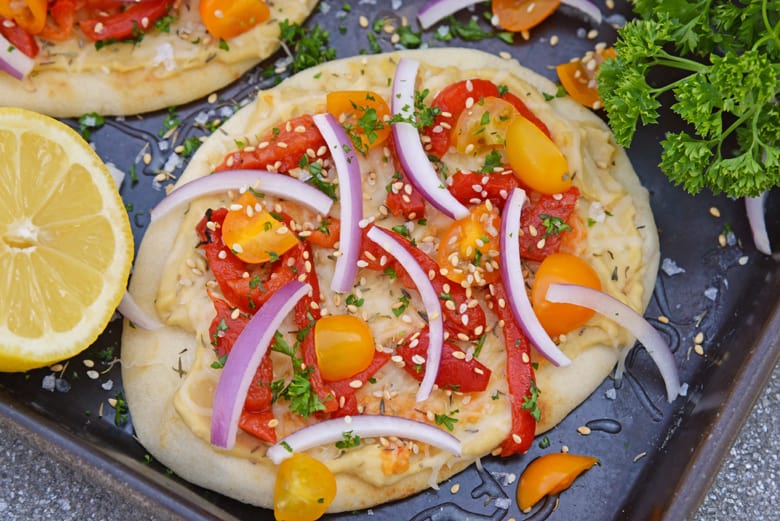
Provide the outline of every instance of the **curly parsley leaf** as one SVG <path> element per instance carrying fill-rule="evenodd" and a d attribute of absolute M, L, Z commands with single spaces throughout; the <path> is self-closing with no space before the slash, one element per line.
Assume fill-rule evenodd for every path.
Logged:
<path fill-rule="evenodd" d="M 674 0 L 632 0 L 638 17 L 621 28 L 615 46 L 617 58 L 602 62 L 598 78 L 599 90 L 616 139 L 622 146 L 629 146 L 639 125 L 657 124 L 662 106 L 666 104 L 686 125 L 685 130 L 667 134 L 664 140 L 660 167 L 673 183 L 694 194 L 706 189 L 732 197 L 755 196 L 780 184 L 780 112 L 777 99 L 780 92 L 780 7 L 776 2 L 757 0 L 735 3 L 722 0 L 702 0 L 682 3 Z"/>

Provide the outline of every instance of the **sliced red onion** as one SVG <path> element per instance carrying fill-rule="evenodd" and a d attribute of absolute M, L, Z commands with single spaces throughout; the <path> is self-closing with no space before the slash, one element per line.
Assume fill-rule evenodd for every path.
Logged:
<path fill-rule="evenodd" d="M 418 12 L 417 16 L 420 24 L 423 29 L 428 29 L 439 21 L 465 8 L 486 1 L 484 0 L 429 0 Z"/>
<path fill-rule="evenodd" d="M 429 397 L 437 377 L 441 360 L 442 347 L 444 336 L 444 330 L 441 305 L 439 298 L 426 272 L 407 249 L 390 235 L 377 226 L 373 226 L 367 233 L 367 237 L 376 243 L 399 261 L 412 279 L 422 299 L 428 319 L 429 331 L 429 341 L 425 365 L 425 372 L 416 396 L 417 403 L 423 401 Z"/>
<path fill-rule="evenodd" d="M 587 0 L 561 0 L 561 4 L 580 12 L 582 14 L 594 25 L 598 26 L 602 23 L 603 17 L 601 10 L 593 3 Z"/>
<path fill-rule="evenodd" d="M 388 437 L 392 436 L 424 442 L 460 457 L 462 451 L 461 443 L 455 436 L 427 423 L 400 417 L 381 415 L 362 415 L 351 417 L 337 418 L 310 425 L 291 434 L 270 447 L 266 454 L 275 464 L 279 464 L 296 452 L 304 451 L 319 446 L 342 441 L 346 433 L 363 438 Z"/>
<path fill-rule="evenodd" d="M 745 197 L 745 204 L 747 215 L 756 249 L 760 252 L 766 255 L 772 255 L 772 251 L 766 226 L 765 215 L 765 200 L 767 196 L 767 191 L 756 197 Z"/>
<path fill-rule="evenodd" d="M 329 147 L 337 172 L 339 183 L 340 221 L 339 247 L 341 254 L 337 258 L 331 285 L 333 291 L 344 293 L 351 290 L 357 274 L 357 263 L 360 253 L 362 236 L 359 223 L 363 218 L 362 178 L 358 159 L 354 151 L 354 146 L 341 124 L 329 112 L 313 115 L 313 120 Z"/>
<path fill-rule="evenodd" d="M 149 314 L 139 306 L 133 297 L 129 292 L 126 291 L 117 309 L 121 315 L 131 322 L 133 326 L 139 327 L 146 330 L 156 330 L 165 326 L 155 317 Z"/>
<path fill-rule="evenodd" d="M 580 285 L 554 283 L 549 285 L 545 298 L 551 302 L 571 304 L 589 308 L 614 321 L 634 335 L 645 348 L 658 368 L 664 380 L 668 401 L 672 402 L 679 394 L 681 385 L 677 368 L 674 357 L 669 347 L 657 330 L 638 313 L 628 306 L 615 298 L 601 291 Z"/>
<path fill-rule="evenodd" d="M 256 371 L 267 351 L 275 333 L 287 315 L 292 311 L 299 300 L 311 291 L 311 285 L 297 281 L 291 281 L 276 291 L 257 312 L 247 324 L 236 340 L 226 360 L 215 392 L 211 422 L 211 444 L 221 448 L 230 449 L 235 445 L 239 419 L 249 387 L 252 383 Z"/>
<path fill-rule="evenodd" d="M 151 222 L 158 220 L 175 209 L 193 200 L 206 195 L 221 193 L 231 190 L 239 190 L 245 188 L 250 188 L 258 192 L 278 196 L 306 206 L 316 212 L 325 215 L 330 211 L 333 201 L 325 194 L 319 190 L 301 181 L 283 174 L 274 173 L 261 170 L 233 170 L 208 175 L 191 181 L 176 188 L 166 197 L 159 202 L 151 211 Z"/>
<path fill-rule="evenodd" d="M 533 310 L 525 288 L 520 257 L 519 237 L 522 208 L 526 200 L 526 192 L 520 188 L 515 188 L 508 197 L 503 210 L 501 218 L 500 251 L 500 269 L 503 282 L 506 288 L 510 308 L 518 324 L 535 348 L 555 366 L 565 366 L 572 362 L 556 345 L 542 326 Z"/>
<path fill-rule="evenodd" d="M 453 196 L 437 174 L 423 148 L 419 133 L 413 124 L 406 121 L 415 121 L 415 85 L 419 62 L 403 57 L 398 63 L 393 80 L 391 105 L 393 116 L 400 116 L 404 121 L 391 124 L 399 159 L 410 180 L 428 202 L 452 219 L 460 219 L 466 217 L 469 213 L 468 209 Z"/>
<path fill-rule="evenodd" d="M 16 79 L 21 80 L 25 78 L 32 70 L 35 64 L 35 60 L 29 57 L 16 47 L 2 35 L 0 35 L 0 70 L 4 71 Z"/>

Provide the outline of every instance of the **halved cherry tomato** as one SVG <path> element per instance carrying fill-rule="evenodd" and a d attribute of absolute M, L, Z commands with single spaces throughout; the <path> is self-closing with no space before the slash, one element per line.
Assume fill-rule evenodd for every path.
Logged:
<path fill-rule="evenodd" d="M 601 108 L 602 102 L 598 92 L 596 78 L 601 62 L 608 58 L 616 58 L 615 48 L 609 48 L 588 52 L 583 59 L 577 59 L 557 66 L 556 70 L 562 85 L 566 91 L 573 99 L 586 107 L 596 109 Z"/>
<path fill-rule="evenodd" d="M 314 326 L 315 346 L 317 357 L 317 364 L 324 379 L 332 381 L 351 377 L 364 370 L 371 364 L 376 350 L 373 335 L 367 323 L 358 317 L 350 315 L 329 315 L 320 318 Z"/>
<path fill-rule="evenodd" d="M 451 133 L 458 152 L 468 153 L 474 150 L 478 152 L 487 147 L 495 147 L 504 145 L 508 126 L 519 114 L 518 110 L 509 102 L 495 96 L 488 96 L 475 103 L 469 108 L 462 111 Z"/>
<path fill-rule="evenodd" d="M 514 119 L 507 129 L 506 140 L 506 153 L 509 164 L 521 181 L 534 190 L 544 194 L 560 193 L 568 189 L 572 183 L 572 179 L 567 161 L 556 144 L 535 125 L 524 117 L 519 117 Z"/>
<path fill-rule="evenodd" d="M 49 6 L 49 14 L 51 15 L 47 20 L 46 25 L 40 33 L 40 37 L 48 40 L 61 42 L 69 39 L 76 19 L 76 5 L 75 0 L 56 0 Z"/>
<path fill-rule="evenodd" d="M 335 91 L 327 93 L 326 102 L 327 111 L 335 117 L 345 128 L 357 147 L 364 152 L 385 142 L 390 134 L 390 126 L 386 121 L 390 114 L 390 109 L 382 96 L 372 91 Z"/>
<path fill-rule="evenodd" d="M 453 83 L 441 90 L 433 100 L 432 106 L 438 108 L 440 112 L 431 126 L 424 128 L 422 132 L 425 149 L 428 154 L 437 157 L 442 157 L 448 150 L 451 138 L 449 130 L 454 126 L 461 113 L 470 103 L 477 103 L 482 99 L 490 96 L 502 98 L 514 105 L 519 113 L 539 127 L 542 132 L 549 136 L 549 131 L 545 124 L 533 114 L 521 99 L 510 92 L 504 92 L 496 85 L 488 80 L 474 78 Z"/>
<path fill-rule="evenodd" d="M 447 278 L 459 284 L 466 281 L 468 286 L 482 286 L 499 278 L 498 258 L 499 254 L 499 237 L 500 217 L 498 209 L 489 201 L 470 209 L 468 217 L 453 222 L 442 235 L 438 250 L 438 263 Z"/>
<path fill-rule="evenodd" d="M 550 453 L 542 456 L 532 461 L 526 468 L 521 476 L 518 486 L 517 495 L 518 504 L 521 510 L 527 511 L 542 498 L 547 495 L 557 494 L 568 488 L 580 474 L 594 466 L 599 461 L 595 457 L 564 453 Z"/>
<path fill-rule="evenodd" d="M 259 0 L 201 0 L 199 9 L 201 18 L 209 33 L 216 38 L 228 39 L 237 36 L 266 21 L 270 18 L 270 10 L 265 1 Z"/>
<path fill-rule="evenodd" d="M 499 25 L 506 30 L 516 32 L 528 30 L 537 25 L 550 16 L 560 6 L 560 0 L 493 0 L 492 5 L 492 12 L 497 18 Z"/>
<path fill-rule="evenodd" d="M 277 474 L 274 490 L 274 516 L 277 521 L 313 521 L 321 517 L 335 497 L 337 485 L 334 475 L 327 466 L 318 460 L 304 453 L 296 453 L 280 464 Z"/>
<path fill-rule="evenodd" d="M 276 219 L 267 211 L 262 208 L 253 194 L 248 191 L 243 194 L 236 203 L 241 208 L 228 211 L 222 226 L 222 236 L 225 243 L 239 259 L 249 263 L 262 263 L 279 257 L 297 244 L 298 240 L 294 233 L 288 228 L 286 224 Z"/>
<path fill-rule="evenodd" d="M 551 303 L 544 298 L 550 283 L 563 283 L 576 284 L 600 290 L 601 283 L 597 274 L 591 266 L 578 257 L 564 253 L 556 253 L 548 256 L 541 264 L 535 274 L 531 292 L 531 300 L 534 311 L 545 330 L 553 337 L 567 333 L 588 321 L 595 312 L 590 309 L 570 304 Z"/>
<path fill-rule="evenodd" d="M 0 15 L 15 22 L 20 27 L 32 34 L 37 34 L 43 29 L 46 23 L 47 11 L 47 0 L 0 0 Z"/>

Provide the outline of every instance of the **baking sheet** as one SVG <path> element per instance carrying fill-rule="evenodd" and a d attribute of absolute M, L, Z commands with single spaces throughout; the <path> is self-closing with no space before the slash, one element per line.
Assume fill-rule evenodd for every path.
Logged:
<path fill-rule="evenodd" d="M 780 273 L 777 262 L 754 251 L 741 202 L 704 194 L 692 198 L 669 184 L 657 167 L 664 126 L 640 130 L 629 154 L 642 181 L 649 189 L 661 240 L 662 268 L 647 315 L 672 344 L 683 380 L 689 384 L 688 396 L 667 405 L 662 381 L 646 353 L 636 348 L 629 357 L 627 375 L 620 383 L 610 379 L 547 436 L 550 446 L 543 450 L 536 441 L 528 455 L 504 459 L 490 457 L 433 490 L 371 510 L 325 517 L 329 519 L 497 520 L 640 519 L 683 519 L 695 509 L 778 357 Z M 133 492 L 171 512 L 189 519 L 273 519 L 272 512 L 245 505 L 181 481 L 152 459 L 132 437 L 132 415 L 111 405 L 122 397 L 118 362 L 121 321 L 115 319 L 91 349 L 59 367 L 0 376 L 0 412 L 80 458 L 86 464 L 127 483 Z M 106 124 L 90 134 L 99 156 L 129 174 L 121 187 L 138 245 L 148 222 L 150 209 L 163 195 L 162 186 L 176 178 L 186 161 L 176 147 L 207 133 L 203 120 L 225 119 L 260 88 L 272 85 L 285 74 L 265 75 L 285 62 L 281 52 L 220 93 L 215 103 L 205 100 L 140 117 L 106 118 Z M 576 17 L 557 12 L 525 41 L 518 35 L 512 45 L 496 38 L 473 42 L 436 40 L 436 28 L 423 34 L 423 43 L 432 46 L 468 46 L 509 55 L 555 81 L 553 65 L 583 54 L 599 41 L 612 42 L 615 32 L 603 24 L 596 39 L 588 38 L 589 24 Z M 416 30 L 413 16 L 423 1 L 355 0 L 351 2 L 323 2 L 305 25 L 319 24 L 328 29 L 338 58 L 372 52 L 368 34 L 373 33 L 383 51 L 393 50 L 390 35 L 381 30 L 387 20 L 398 26 L 405 16 Z M 557 498 L 550 498 L 527 514 L 519 512 L 514 501 L 519 473 L 537 455 L 560 450 L 565 446 L 572 452 L 597 456 L 602 464 L 585 474 Z M 780 243 L 780 193 L 770 195 L 769 224 L 774 244 Z M 181 122 L 172 135 L 159 136 L 165 120 L 174 117 Z M 703 333 L 703 356 L 693 349 L 696 334 Z M 472 13 L 486 30 L 484 5 Z M 629 14 L 623 2 L 618 8 L 605 14 Z M 581 425 L 592 428 L 588 437 L 576 432 Z M 472 15 L 468 10 L 456 18 L 466 23 Z M 662 315 L 670 319 L 667 325 L 656 318 Z M 551 37 L 558 36 L 559 44 L 551 45 Z M 79 129 L 77 120 L 66 121 Z"/>

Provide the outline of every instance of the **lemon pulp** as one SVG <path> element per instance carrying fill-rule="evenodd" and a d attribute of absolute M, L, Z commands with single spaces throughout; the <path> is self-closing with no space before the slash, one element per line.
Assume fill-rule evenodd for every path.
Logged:
<path fill-rule="evenodd" d="M 22 109 L 0 108 L 0 371 L 20 371 L 43 366 L 73 356 L 89 346 L 105 328 L 125 290 L 133 255 L 133 240 L 126 211 L 108 169 L 83 139 L 69 127 L 51 118 Z"/>

